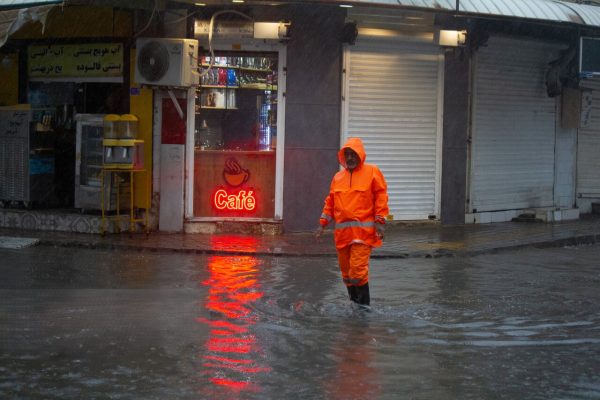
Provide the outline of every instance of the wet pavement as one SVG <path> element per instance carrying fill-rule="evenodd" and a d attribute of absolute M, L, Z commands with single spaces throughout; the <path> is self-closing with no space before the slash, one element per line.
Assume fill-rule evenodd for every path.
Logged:
<path fill-rule="evenodd" d="M 0 399 L 330 399 L 600 399 L 600 309 L 600 244 L 572 247 L 525 248 L 471 256 L 440 257 L 374 258 L 371 267 L 372 310 L 367 313 L 348 302 L 335 259 L 329 256 L 289 257 L 249 254 L 192 254 L 184 252 L 148 252 L 45 246 L 0 250 Z M 252 250 L 253 241 L 244 244 Z"/>
<path fill-rule="evenodd" d="M 551 223 L 531 222 L 508 222 L 488 224 L 445 226 L 435 223 L 402 223 L 388 224 L 384 245 L 373 252 L 375 258 L 438 257 L 482 254 L 502 250 L 512 250 L 525 247 L 550 247 L 596 243 L 600 241 L 600 215 L 585 215 L 578 220 Z M 153 232 L 148 235 L 141 233 L 108 234 L 104 236 L 90 234 L 20 230 L 0 228 L 0 237 L 10 238 L 15 237 L 39 239 L 39 243 L 52 246 L 151 251 L 172 251 L 199 254 L 244 254 L 290 256 L 335 256 L 331 231 L 327 231 L 320 242 L 316 241 L 311 233 L 293 233 L 274 236 L 253 236 L 230 234 L 177 234 Z"/>

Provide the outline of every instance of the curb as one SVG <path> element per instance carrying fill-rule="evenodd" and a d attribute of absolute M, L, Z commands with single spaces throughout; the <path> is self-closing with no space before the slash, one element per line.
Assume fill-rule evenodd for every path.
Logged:
<path fill-rule="evenodd" d="M 270 251 L 266 250 L 250 251 L 228 250 L 218 250 L 203 248 L 192 249 L 171 247 L 152 247 L 126 244 L 94 242 L 86 242 L 74 240 L 66 241 L 47 239 L 40 239 L 39 245 L 57 247 L 108 250 L 148 251 L 154 253 L 162 252 L 169 253 L 199 254 L 210 255 L 248 255 L 278 257 L 337 257 L 335 253 L 331 252 L 321 253 L 304 253 L 297 251 Z M 466 257 L 529 248 L 546 248 L 587 245 L 600 243 L 600 233 L 580 236 L 533 242 L 479 249 L 459 251 L 452 251 L 445 249 L 440 249 L 430 252 L 419 251 L 398 253 L 385 253 L 379 254 L 375 251 L 370 258 L 375 259 L 435 258 L 452 257 Z"/>

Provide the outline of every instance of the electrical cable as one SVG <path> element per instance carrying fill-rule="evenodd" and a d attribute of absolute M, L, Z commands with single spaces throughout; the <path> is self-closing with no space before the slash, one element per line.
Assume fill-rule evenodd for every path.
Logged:
<path fill-rule="evenodd" d="M 185 16 L 175 20 L 167 22 L 165 22 L 166 25 L 170 25 L 175 23 L 179 23 L 200 12 L 200 10 L 197 10 L 190 13 Z"/>
<path fill-rule="evenodd" d="M 151 14 L 147 23 L 145 27 L 136 33 L 135 37 L 137 38 L 140 34 L 149 28 L 152 21 L 154 17 L 155 13 L 159 12 L 158 11 L 158 0 L 155 0 L 154 6 Z"/>
<path fill-rule="evenodd" d="M 238 15 L 243 17 L 251 21 L 254 21 L 254 19 L 247 15 L 241 12 L 234 10 L 223 10 L 219 11 L 212 15 L 209 25 L 208 38 L 209 49 L 210 57 L 210 62 L 207 69 L 200 73 L 196 72 L 192 70 L 192 73 L 197 74 L 201 78 L 206 75 L 207 75 L 209 71 L 213 68 L 215 56 L 214 55 L 214 50 L 212 46 L 212 39 L 214 27 L 214 23 L 216 19 L 219 15 L 230 13 Z M 200 70 L 200 67 L 196 68 Z"/>

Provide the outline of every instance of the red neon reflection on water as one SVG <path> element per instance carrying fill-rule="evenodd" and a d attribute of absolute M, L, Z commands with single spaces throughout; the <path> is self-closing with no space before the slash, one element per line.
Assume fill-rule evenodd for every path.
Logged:
<path fill-rule="evenodd" d="M 217 251 L 236 251 L 240 253 L 256 253 L 258 248 L 259 242 L 255 237 L 250 236 L 227 234 L 229 235 L 214 235 L 210 241 L 211 249 Z"/>
<path fill-rule="evenodd" d="M 210 335 L 205 344 L 205 351 L 202 357 L 204 370 L 209 377 L 209 381 L 216 386 L 235 391 L 257 391 L 261 389 L 254 383 L 256 374 L 268 372 L 270 368 L 259 364 L 258 358 L 261 352 L 256 336 L 250 331 L 256 320 L 250 305 L 263 296 L 257 277 L 259 260 L 251 256 L 214 256 L 209 259 L 209 276 L 202 284 L 210 289 L 205 306 L 211 315 L 210 319 L 198 318 L 198 322 L 206 324 L 210 327 Z M 235 244 L 255 252 L 257 240 L 251 237 L 235 236 Z M 223 246 L 226 236 L 214 237 L 214 247 Z"/>
<path fill-rule="evenodd" d="M 253 386 L 252 385 L 251 383 L 247 382 L 243 382 L 233 381 L 228 379 L 218 378 L 212 378 L 209 380 L 213 383 L 217 385 L 221 385 L 233 389 L 240 391 L 244 389 L 248 389 Z"/>

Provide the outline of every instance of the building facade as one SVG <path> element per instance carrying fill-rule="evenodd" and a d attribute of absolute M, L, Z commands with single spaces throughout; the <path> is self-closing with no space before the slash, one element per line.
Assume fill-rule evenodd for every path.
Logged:
<path fill-rule="evenodd" d="M 31 26 L 15 31 L 2 49 L 5 59 L 17 59 L 20 67 L 4 73 L 18 80 L 17 96 L 20 103 L 41 103 L 32 93 L 55 98 L 52 109 L 56 121 L 56 106 L 74 104 L 82 84 L 92 93 L 76 112 L 105 115 L 103 108 L 93 102 L 106 103 L 111 94 L 104 76 L 83 82 L 79 76 L 52 80 L 32 77 L 27 58 L 39 46 L 77 44 L 92 36 L 98 44 L 123 44 L 121 79 L 113 89 L 125 94 L 113 113 L 138 115 L 145 142 L 145 179 L 151 195 L 143 206 L 150 209 L 153 228 L 164 231 L 276 233 L 313 230 L 333 174 L 338 170 L 337 151 L 346 138 L 359 135 L 365 143 L 368 160 L 380 166 L 388 182 L 393 221 L 433 220 L 448 224 L 497 222 L 530 217 L 551 221 L 578 218 L 580 213 L 591 213 L 600 198 L 600 183 L 595 172 L 598 156 L 597 83 L 592 70 L 581 70 L 579 62 L 581 38 L 597 36 L 600 22 L 598 7 L 538 0 L 534 9 L 484 7 L 492 0 L 464 4 L 437 2 L 353 2 L 353 7 L 339 7 L 338 2 L 311 2 L 272 6 L 249 4 L 233 10 L 218 2 L 205 8 L 172 1 L 163 9 L 110 9 L 113 24 L 118 17 L 130 23 L 121 35 L 73 32 L 68 35 L 31 36 Z M 142 55 L 139 38 L 198 40 L 198 56 L 194 56 L 197 84 L 187 87 L 145 81 L 140 85 L 135 74 Z M 246 17 L 255 22 L 285 23 L 286 31 L 272 38 L 250 37 Z M 213 16 L 220 29 L 209 44 L 206 29 Z M 46 85 L 67 85 L 74 94 L 64 97 L 65 90 L 46 91 Z M 9 198 L 4 201 L 4 227 L 15 205 Z M 37 215 L 35 209 L 10 217 L 14 227 L 25 214 Z M 455 43 L 444 43 L 442 30 L 455 35 Z"/>

